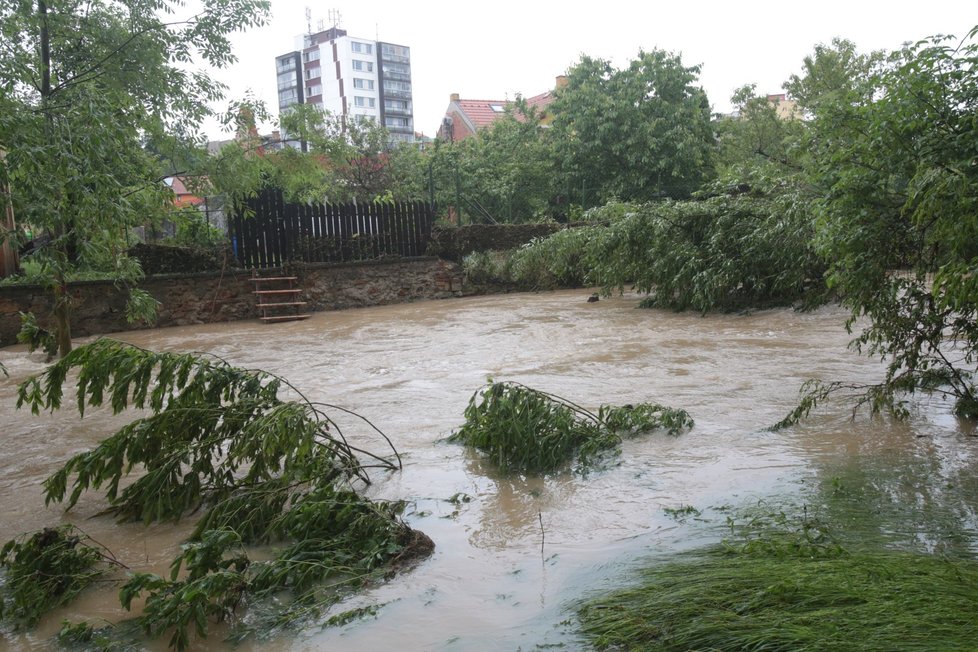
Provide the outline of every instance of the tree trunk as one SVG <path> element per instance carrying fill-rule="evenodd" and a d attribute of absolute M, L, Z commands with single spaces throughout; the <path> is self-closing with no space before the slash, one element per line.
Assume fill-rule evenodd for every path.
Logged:
<path fill-rule="evenodd" d="M 8 238 L 0 238 L 0 278 L 15 274 L 18 268 L 18 253 L 14 243 L 15 222 L 9 189 L 3 181 L 5 176 L 0 173 L 0 206 L 2 206 L 2 229 L 9 234 Z M 0 149 L 0 166 L 4 165 L 5 150 Z"/>
<path fill-rule="evenodd" d="M 55 335 L 57 341 L 59 357 L 64 357 L 72 350 L 71 329 L 70 319 L 71 311 L 71 298 L 66 281 L 62 277 L 57 282 L 54 289 L 54 295 L 55 301 L 53 314 L 54 318 Z"/>
<path fill-rule="evenodd" d="M 64 269 L 70 259 L 64 239 L 66 228 L 55 230 L 55 245 L 60 261 L 61 270 L 57 273 L 53 291 L 54 295 L 54 307 L 53 312 L 55 332 L 59 355 L 63 357 L 72 350 L 70 317 L 71 313 L 71 304 Z M 42 107 L 46 108 L 52 96 L 51 79 L 51 62 L 50 35 L 47 18 L 48 10 L 46 0 L 38 0 L 38 13 L 41 20 L 40 31 L 41 86 L 40 91 Z M 49 142 L 54 138 L 53 119 L 51 112 L 46 112 L 47 128 L 47 135 Z"/>

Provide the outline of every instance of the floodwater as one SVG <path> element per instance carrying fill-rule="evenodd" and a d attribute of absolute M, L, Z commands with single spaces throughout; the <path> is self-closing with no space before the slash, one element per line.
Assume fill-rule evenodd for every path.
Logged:
<path fill-rule="evenodd" d="M 892 544 L 946 552 L 975 552 L 978 438 L 939 401 L 922 404 L 905 423 L 862 415 L 852 422 L 848 404 L 828 404 L 802 425 L 776 433 L 765 430 L 791 409 L 806 378 L 870 382 L 882 376 L 879 364 L 846 351 L 845 312 L 832 306 L 809 314 L 776 309 L 747 315 L 705 316 L 636 309 L 635 295 L 586 303 L 587 290 L 446 300 L 316 314 L 309 321 L 270 325 L 248 322 L 130 332 L 115 337 L 153 350 L 209 351 L 239 366 L 262 369 L 284 376 L 311 400 L 334 404 L 363 414 L 388 435 L 404 459 L 403 472 L 375 476 L 372 497 L 408 500 L 407 522 L 435 540 L 435 554 L 410 571 L 351 600 L 347 606 L 383 604 L 375 616 L 342 627 L 244 645 L 243 649 L 302 650 L 530 650 L 553 646 L 582 649 L 570 620 L 576 603 L 595 592 L 621 584 L 647 556 L 688 549 L 723 536 L 723 522 L 733 507 L 812 499 L 812 488 L 834 483 L 837 496 L 857 495 L 876 504 L 877 521 L 860 520 L 852 526 L 883 533 Z M 603 403 L 657 402 L 690 411 L 696 427 L 677 438 L 654 433 L 626 442 L 618 464 L 583 477 L 568 472 L 547 478 L 502 477 L 476 455 L 442 440 L 460 425 L 468 399 L 489 378 L 521 382 L 594 408 Z M 43 504 L 40 482 L 71 455 L 90 447 L 124 421 L 101 410 L 80 420 L 68 401 L 59 413 L 37 417 L 14 409 L 16 383 L 44 368 L 41 358 L 14 346 L 0 351 L 11 377 L 0 381 L 0 536 L 4 539 L 66 520 L 76 524 L 136 570 L 163 572 L 190 528 L 182 525 L 117 525 L 96 513 L 105 505 L 92 493 L 67 515 Z M 88 593 L 29 635 L 5 633 L 0 643 L 14 649 L 47 649 L 61 619 L 121 619 L 114 587 Z M 343 421 L 348 435 L 378 451 L 383 443 Z M 687 506 L 699 509 L 700 517 L 679 518 L 668 511 Z M 226 649 L 214 638 L 199 644 L 199 649 Z"/>

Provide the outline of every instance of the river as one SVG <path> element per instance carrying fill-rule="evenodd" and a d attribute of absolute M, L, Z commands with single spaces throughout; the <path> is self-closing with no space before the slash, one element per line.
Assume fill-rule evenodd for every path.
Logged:
<path fill-rule="evenodd" d="M 376 477 L 372 497 L 409 500 L 406 521 L 435 540 L 434 555 L 410 571 L 353 599 L 349 605 L 384 604 L 375 616 L 342 627 L 244 645 L 244 650 L 530 650 L 551 645 L 579 649 L 570 619 L 574 605 L 589 594 L 621 584 L 645 557 L 687 549 L 722 536 L 722 524 L 732 508 L 786 500 L 809 501 L 814 485 L 856 483 L 892 512 L 893 519 L 853 526 L 885 530 L 894 543 L 929 550 L 975 552 L 978 438 L 939 401 L 924 402 L 906 423 L 860 415 L 853 422 L 849 405 L 830 403 L 801 425 L 775 433 L 766 430 L 796 404 L 800 385 L 811 377 L 869 382 L 882 376 L 880 364 L 848 351 L 843 310 L 832 306 L 810 313 L 774 309 L 747 315 L 701 315 L 636 309 L 637 297 L 625 295 L 587 304 L 588 291 L 478 297 L 319 313 L 307 321 L 269 325 L 247 322 L 126 332 L 114 337 L 152 350 L 207 351 L 240 366 L 263 369 L 286 377 L 308 397 L 362 413 L 389 436 L 405 461 L 402 473 Z M 677 438 L 654 433 L 625 442 L 618 464 L 585 477 L 567 472 L 546 478 L 501 477 L 475 454 L 441 440 L 459 426 L 468 399 L 488 378 L 517 381 L 590 407 L 651 401 L 688 410 L 697 425 Z M 3 444 L 0 450 L 0 529 L 3 539 L 66 520 L 74 523 L 136 569 L 163 572 L 190 528 L 182 525 L 116 525 L 106 517 L 93 517 L 104 505 L 95 494 L 85 497 L 69 515 L 43 504 L 40 482 L 71 455 L 90 447 L 124 421 L 101 410 L 80 419 L 71 409 L 37 417 L 15 409 L 16 383 L 45 368 L 41 357 L 10 346 L 0 351 L 11 378 L 0 380 Z M 77 603 L 51 616 L 31 635 L 4 633 L 0 643 L 12 649 L 47 649 L 61 619 L 123 618 L 114 587 L 88 592 Z M 699 517 L 679 518 L 668 511 L 689 506 L 699 511 Z M 214 637 L 198 649 L 226 649 Z"/>

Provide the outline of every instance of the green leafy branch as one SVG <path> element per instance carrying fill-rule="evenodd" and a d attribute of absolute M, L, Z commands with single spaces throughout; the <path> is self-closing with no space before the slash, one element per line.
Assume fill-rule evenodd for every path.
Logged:
<path fill-rule="evenodd" d="M 474 393 L 464 413 L 466 421 L 447 441 L 467 444 L 486 453 L 491 460 L 504 471 L 551 473 L 577 455 L 581 468 L 589 467 L 601 454 L 617 449 L 624 437 L 659 429 L 675 435 L 693 426 L 693 421 L 686 411 L 649 403 L 621 406 L 602 405 L 596 414 L 566 399 L 513 382 L 493 382 L 488 384 Z"/>
<path fill-rule="evenodd" d="M 93 449 L 74 456 L 44 483 L 46 501 L 74 506 L 87 489 L 102 490 L 110 505 L 107 511 L 123 520 L 174 521 L 203 510 L 190 539 L 172 565 L 169 579 L 148 573 L 133 573 L 121 589 L 120 600 L 128 610 L 138 596 L 145 599 L 145 607 L 136 620 L 143 634 L 154 638 L 169 634 L 169 646 L 183 651 L 195 637 L 205 637 L 210 621 L 232 621 L 231 637 L 240 638 L 256 631 L 267 633 L 322 614 L 349 590 L 389 575 L 408 562 L 431 553 L 432 541 L 399 520 L 403 504 L 369 501 L 354 489 L 370 482 L 369 468 L 399 469 L 401 465 L 396 449 L 390 459 L 352 446 L 325 409 L 356 416 L 391 443 L 374 425 L 364 418 L 339 407 L 311 402 L 284 379 L 265 372 L 239 369 L 218 358 L 190 354 L 156 353 L 105 338 L 73 350 L 42 374 L 19 385 L 18 407 L 28 405 L 34 413 L 61 408 L 69 373 L 75 377 L 75 401 L 80 415 L 88 408 L 108 405 L 115 414 L 131 407 L 150 411 L 150 415 L 132 421 Z M 58 582 L 69 588 L 51 592 L 59 601 L 40 601 L 31 594 L 22 601 L 37 604 L 33 623 L 49 607 L 65 603 L 89 583 L 87 569 L 99 560 L 82 547 L 79 562 L 56 560 Z M 113 636 L 103 628 L 72 624 L 64 629 L 66 640 L 104 640 Z M 22 549 L 13 541 L 3 549 L 17 552 L 26 565 L 44 563 L 37 546 Z M 280 546 L 267 560 L 252 561 L 244 546 L 267 543 Z M 9 573 L 3 594 L 34 590 Z M 245 605 L 264 615 L 245 624 L 235 621 L 238 609 Z M 283 401 L 277 396 L 283 388 L 296 393 L 298 401 Z M 138 479 L 123 486 L 123 480 L 137 469 Z"/>

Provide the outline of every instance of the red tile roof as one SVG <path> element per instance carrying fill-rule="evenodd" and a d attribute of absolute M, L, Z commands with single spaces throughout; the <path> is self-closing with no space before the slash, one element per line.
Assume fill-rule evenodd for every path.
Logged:
<path fill-rule="evenodd" d="M 504 113 L 491 108 L 495 105 L 504 109 L 511 103 L 504 100 L 473 100 L 461 99 L 457 101 L 458 106 L 476 129 L 489 125 Z"/>
<path fill-rule="evenodd" d="M 541 111 L 543 111 L 554 101 L 555 96 L 553 91 L 548 91 L 526 99 L 527 104 L 528 106 L 537 108 Z"/>

